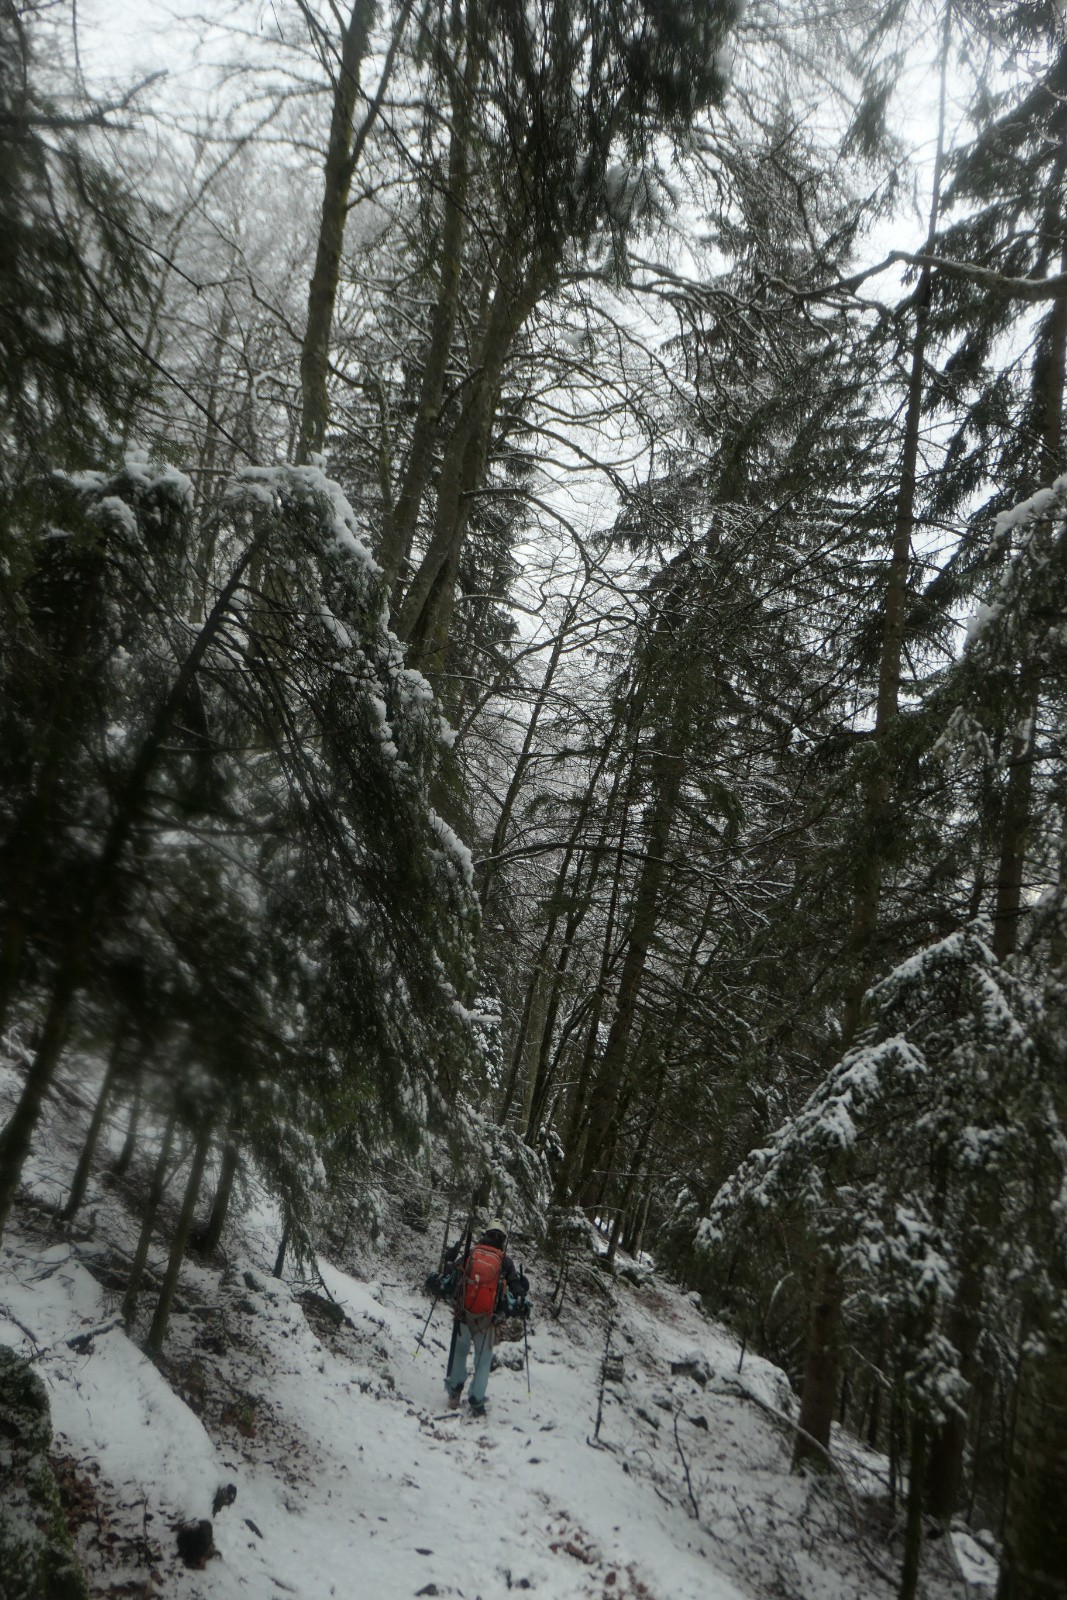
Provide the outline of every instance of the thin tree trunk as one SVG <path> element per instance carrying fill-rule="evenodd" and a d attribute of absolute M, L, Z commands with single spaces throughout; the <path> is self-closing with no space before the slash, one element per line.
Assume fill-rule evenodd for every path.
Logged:
<path fill-rule="evenodd" d="M 135 1318 L 141 1283 L 147 1262 L 155 1221 L 163 1195 L 167 1169 L 178 1116 L 172 1111 L 168 1117 L 154 1169 L 139 1237 L 122 1304 L 121 1312 L 127 1327 L 131 1326 Z"/>
<path fill-rule="evenodd" d="M 888 814 L 890 783 L 886 753 L 887 735 L 898 715 L 902 675 L 904 626 L 914 533 L 920 427 L 924 394 L 932 279 L 929 266 L 921 271 L 913 298 L 915 314 L 892 545 L 886 588 L 874 730 L 875 760 L 865 799 L 863 855 L 857 882 L 846 956 L 853 970 L 842 1015 L 841 1046 L 848 1048 L 860 1019 L 863 998 L 872 976 L 872 945 L 877 928 L 884 861 L 884 840 L 892 836 L 892 822 Z M 926 252 L 933 253 L 940 212 L 944 158 L 947 75 L 952 19 L 952 0 L 945 0 L 940 59 L 940 106 Z"/>
<path fill-rule="evenodd" d="M 886 738 L 899 713 L 904 624 L 914 529 L 919 433 L 923 397 L 932 277 L 929 268 L 924 268 L 914 294 L 915 318 L 896 509 L 882 633 L 874 733 L 875 755 L 873 774 L 868 783 L 864 811 L 864 851 L 857 880 L 846 956 L 851 972 L 842 1012 L 840 1048 L 847 1050 L 860 1023 L 863 999 L 872 975 L 873 944 L 878 922 L 884 859 L 883 840 L 892 835 L 887 815 L 890 793 Z M 837 1331 L 841 1307 L 829 1305 L 826 1294 L 844 1292 L 838 1276 L 826 1263 L 820 1262 L 809 1329 L 801 1426 L 827 1447 L 837 1381 Z M 926 251 L 932 253 L 940 211 L 945 135 L 948 62 L 952 27 L 952 0 L 946 0 L 941 43 L 939 120 Z M 809 1373 L 812 1378 L 813 1426 L 803 1420 Z M 794 1454 L 794 1468 L 809 1454 L 799 1437 Z"/>
<path fill-rule="evenodd" d="M 357 134 L 353 136 L 355 110 L 360 90 L 360 75 L 367 52 L 374 11 L 374 0 L 354 0 L 347 25 L 342 28 L 339 66 L 334 86 L 315 264 L 309 290 L 307 316 L 300 360 L 301 392 L 301 420 L 296 453 L 297 464 L 303 464 L 323 448 L 328 417 L 329 352 L 352 179 L 368 135 L 381 107 L 399 45 L 411 10 L 412 0 L 403 0 L 377 90 Z"/>
<path fill-rule="evenodd" d="M 615 932 L 622 881 L 622 868 L 628 831 L 631 797 L 628 793 L 624 799 L 614 873 L 612 879 L 597 983 L 591 1002 L 591 1013 L 579 1075 L 572 1094 L 567 1130 L 563 1141 L 564 1155 L 555 1181 L 554 1204 L 564 1206 L 570 1204 L 573 1177 L 579 1158 L 587 1092 L 595 1061 L 600 1022 L 607 993 L 607 986 L 614 950 Z"/>
<path fill-rule="evenodd" d="M 474 498 L 484 482 L 491 434 L 507 363 L 524 323 L 542 295 L 547 280 L 542 263 L 533 260 L 523 271 L 505 249 L 468 399 L 446 448 L 440 474 L 433 532 L 425 554 L 408 587 L 396 617 L 396 632 L 408 645 L 411 664 L 435 671 L 441 670 L 449 632 L 459 563 Z"/>
<path fill-rule="evenodd" d="M 549 1063 L 565 979 L 578 931 L 590 909 L 603 858 L 601 852 L 612 817 L 626 763 L 619 760 L 605 806 L 602 823 L 582 896 L 578 899 L 578 887 L 585 864 L 585 853 L 580 853 L 562 942 L 551 978 L 549 996 L 540 1031 L 540 1041 L 526 1118 L 526 1141 L 535 1140 L 547 1106 L 553 1076 Z M 513 1060 L 513 1078 L 517 1075 L 532 1015 L 534 989 L 552 946 L 561 911 L 567 874 L 585 828 L 598 785 L 615 744 L 619 728 L 629 724 L 634 704 L 631 696 L 613 720 L 611 733 L 603 742 L 599 756 L 584 793 L 564 852 L 549 920 L 531 985 Z"/>
<path fill-rule="evenodd" d="M 238 1130 L 233 1129 L 224 1144 L 221 1156 L 219 1176 L 210 1213 L 205 1226 L 197 1231 L 194 1240 L 194 1246 L 198 1251 L 209 1253 L 218 1248 L 227 1217 L 235 1181 L 239 1166 Z"/>
<path fill-rule="evenodd" d="M 1027 1338 L 1018 1387 L 1012 1446 L 1012 1469 L 1004 1532 L 1004 1554 L 997 1600 L 1067 1600 L 1067 1415 L 1067 1328 L 1062 1317 L 1054 1314 L 1041 1318 L 1040 1339 Z M 1060 1306 L 1067 1301 L 1062 1272 L 1056 1272 L 1055 1291 Z"/>
<path fill-rule="evenodd" d="M 684 742 L 685 715 L 682 705 L 676 705 L 663 750 L 657 750 L 652 760 L 652 811 L 644 858 L 636 890 L 614 1012 L 589 1107 L 586 1145 L 580 1181 L 582 1206 L 589 1205 L 595 1186 L 597 1164 L 603 1155 L 611 1128 L 649 950 L 658 923 L 663 885 L 667 875 L 669 844 L 685 771 Z"/>
<path fill-rule="evenodd" d="M 1012 735 L 996 885 L 993 924 L 993 952 L 1002 961 L 1013 953 L 1017 945 L 1020 920 L 1024 910 L 1023 889 L 1032 799 L 1034 748 L 1038 710 L 1037 691 L 1031 691 L 1029 698 L 1031 711 L 1027 726 Z M 1031 683 L 1034 675 L 1024 668 L 1024 677 Z"/>
<path fill-rule="evenodd" d="M 798 1428 L 792 1463 L 793 1470 L 810 1463 L 820 1470 L 826 1469 L 824 1457 L 807 1436 L 828 1451 L 837 1398 L 842 1287 L 835 1263 L 821 1255 L 817 1264 L 812 1298 Z"/>
<path fill-rule="evenodd" d="M 119 1071 L 128 1032 L 126 1025 L 120 1024 L 90 1120 L 86 1136 L 72 1180 L 68 1199 L 59 1214 L 61 1222 L 71 1222 L 76 1215 L 83 1201 L 105 1114 Z"/>
<path fill-rule="evenodd" d="M 184 1259 L 211 1140 L 211 1124 L 206 1124 L 198 1134 L 194 1149 L 192 1164 L 162 1286 L 144 1348 L 148 1355 L 155 1357 L 161 1353 L 170 1313 L 177 1287 L 181 1265 Z"/>
<path fill-rule="evenodd" d="M 917 1592 L 923 1536 L 922 1520 L 926 1458 L 926 1421 L 920 1416 L 913 1416 L 910 1427 L 909 1474 L 906 1514 L 904 1550 L 898 1600 L 914 1600 Z"/>
<path fill-rule="evenodd" d="M 1033 766 L 1040 701 L 1040 681 L 1037 666 L 1031 661 L 1023 662 L 1021 699 L 1027 711 L 1026 725 L 1012 734 L 995 895 L 993 952 L 1003 961 L 1016 950 L 1020 921 L 1024 913 L 1025 865 L 1033 795 Z M 1063 471 L 1063 423 L 1065 375 L 1067 371 L 1067 302 L 1058 302 L 1052 308 L 1046 358 L 1034 368 L 1033 385 L 1040 430 L 1040 455 L 1034 488 L 1050 483 Z M 1067 272 L 1067 243 L 1061 250 L 1060 269 Z M 1051 227 L 1061 225 L 1059 217 L 1046 219 Z"/>
<path fill-rule="evenodd" d="M 967 1434 L 967 1417 L 955 1411 L 935 1429 L 930 1443 L 926 1488 L 928 1512 L 946 1525 L 956 1510 L 962 1480 L 964 1451 Z M 960 1265 L 959 1282 L 947 1321 L 946 1335 L 957 1352 L 960 1373 L 970 1390 L 975 1374 L 975 1353 L 981 1326 L 982 1279 L 974 1241 L 969 1241 Z"/>
<path fill-rule="evenodd" d="M 436 430 L 438 426 L 459 307 L 466 228 L 472 110 L 482 60 L 475 46 L 476 0 L 469 0 L 464 20 L 458 0 L 452 0 L 452 31 L 454 40 L 466 35 L 466 55 L 461 83 L 453 65 L 449 64 L 452 115 L 439 268 L 439 281 L 416 418 L 402 482 L 393 512 L 387 516 L 379 555 L 388 591 L 394 593 L 408 563 L 420 507 L 430 478 Z"/>
<path fill-rule="evenodd" d="M 645 1155 L 658 1122 L 666 1080 L 666 1069 L 662 1064 L 654 1092 L 653 1102 L 630 1163 L 630 1171 L 622 1191 L 610 1237 L 606 1260 L 608 1266 L 614 1261 L 623 1225 L 624 1215 L 628 1214 L 636 1191 Z"/>
<path fill-rule="evenodd" d="M 47 714 L 47 734 L 33 791 L 27 802 L 12 841 L 12 859 L 17 863 L 4 895 L 3 929 L 0 938 L 0 1031 L 4 1026 L 17 986 L 41 869 L 50 839 L 54 813 L 74 733 L 72 713 L 89 628 L 99 589 L 100 562 L 92 561 L 89 580 L 84 583 L 78 597 L 73 626 L 62 646 L 62 656 L 55 693 Z"/>
<path fill-rule="evenodd" d="M 515 804 L 521 791 L 524 778 L 532 756 L 533 742 L 540 719 L 552 687 L 569 627 L 576 613 L 576 604 L 571 604 L 556 636 L 525 732 L 522 745 L 516 759 L 514 769 L 502 802 L 486 859 L 479 896 L 483 914 L 488 907 L 501 855 L 505 845 Z"/>
<path fill-rule="evenodd" d="M 142 1102 L 142 1075 L 139 1071 L 134 1083 L 126 1134 L 121 1152 L 110 1169 L 115 1177 L 123 1177 L 129 1169 L 136 1146 Z"/>
<path fill-rule="evenodd" d="M 287 1215 L 280 1240 L 272 1275 L 277 1279 L 281 1279 L 292 1227 L 291 1215 Z"/>

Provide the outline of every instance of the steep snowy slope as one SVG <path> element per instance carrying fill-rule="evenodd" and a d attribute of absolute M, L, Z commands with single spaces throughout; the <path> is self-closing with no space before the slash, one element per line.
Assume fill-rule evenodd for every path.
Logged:
<path fill-rule="evenodd" d="M 688 1298 L 654 1279 L 636 1284 L 587 1264 L 576 1270 L 559 1320 L 538 1309 L 530 1325 L 530 1392 L 520 1342 L 501 1345 L 485 1418 L 445 1411 L 442 1376 L 450 1324 L 440 1306 L 421 1353 L 415 1342 L 430 1305 L 418 1287 L 437 1252 L 443 1215 L 424 1236 L 398 1223 L 376 1251 L 337 1267 L 322 1260 L 316 1282 L 278 1281 L 269 1275 L 279 1230 L 268 1206 L 252 1204 L 226 1240 L 223 1262 L 187 1263 L 163 1363 L 152 1365 L 117 1323 L 118 1292 L 136 1226 L 120 1193 L 97 1184 L 84 1213 L 87 1225 L 66 1236 L 52 1221 L 67 1142 L 76 1141 L 83 1113 L 66 1098 L 54 1105 L 27 1195 L 0 1256 L 0 1340 L 31 1356 L 50 1393 L 60 1471 L 94 1592 L 211 1600 L 291 1594 L 307 1599 L 451 1595 L 489 1600 L 523 1589 L 553 1600 L 639 1596 L 646 1600 L 734 1600 L 735 1596 L 789 1595 L 808 1600 L 891 1595 L 897 1555 L 878 1542 L 879 1461 L 854 1457 L 851 1491 L 789 1476 L 789 1429 L 773 1417 L 794 1404 L 783 1376 L 748 1356 Z M 176 1524 L 213 1517 L 214 1553 L 200 1570 L 185 1567 L 177 1554 Z M 926 1593 L 962 1594 L 946 1555 L 933 1548 Z M 535 1297 L 547 1305 L 548 1264 L 528 1261 Z"/>

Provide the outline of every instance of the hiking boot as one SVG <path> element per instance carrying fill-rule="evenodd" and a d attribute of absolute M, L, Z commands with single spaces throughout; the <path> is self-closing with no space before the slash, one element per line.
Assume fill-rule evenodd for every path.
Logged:
<path fill-rule="evenodd" d="M 457 1388 L 448 1388 L 447 1393 L 448 1397 L 447 1401 L 449 1409 L 454 1410 L 459 1408 L 461 1401 L 461 1396 L 462 1390 Z"/>
<path fill-rule="evenodd" d="M 472 1415 L 478 1417 L 484 1417 L 486 1409 L 486 1404 L 484 1400 L 476 1400 L 472 1397 L 468 1401 L 469 1408 Z"/>

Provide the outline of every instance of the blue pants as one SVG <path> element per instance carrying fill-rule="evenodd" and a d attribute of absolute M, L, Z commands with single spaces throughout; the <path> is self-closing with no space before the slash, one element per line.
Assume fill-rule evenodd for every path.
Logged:
<path fill-rule="evenodd" d="M 469 1398 L 476 1404 L 484 1402 L 490 1373 L 493 1345 L 493 1328 L 491 1321 L 473 1331 L 465 1318 L 458 1323 L 453 1360 L 445 1379 L 446 1386 L 452 1393 L 458 1393 L 462 1388 L 466 1379 L 467 1358 L 473 1341 L 475 1360 Z"/>

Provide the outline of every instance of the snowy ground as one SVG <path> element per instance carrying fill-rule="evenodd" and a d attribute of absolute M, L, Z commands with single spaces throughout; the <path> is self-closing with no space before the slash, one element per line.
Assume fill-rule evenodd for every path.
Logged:
<path fill-rule="evenodd" d="M 31 1356 L 51 1395 L 58 1470 L 94 1593 L 208 1600 L 293 1594 L 305 1600 L 446 1595 L 493 1600 L 520 1589 L 554 1600 L 732 1600 L 736 1597 L 889 1600 L 898 1570 L 899 1536 L 888 1544 L 877 1457 L 846 1451 L 851 1489 L 791 1477 L 789 1429 L 772 1416 L 795 1406 L 783 1375 L 748 1356 L 689 1299 L 654 1279 L 636 1285 L 587 1265 L 574 1273 L 559 1320 L 535 1312 L 530 1328 L 530 1394 L 519 1342 L 501 1346 L 484 1419 L 445 1411 L 442 1376 L 450 1325 L 439 1307 L 423 1353 L 415 1342 L 429 1306 L 418 1287 L 437 1255 L 440 1223 L 423 1236 L 398 1223 L 377 1256 L 321 1266 L 321 1284 L 271 1278 L 278 1229 L 268 1207 L 252 1205 L 226 1241 L 223 1260 L 186 1263 L 164 1362 L 156 1368 L 115 1323 L 136 1224 L 121 1193 L 96 1184 L 73 1231 L 52 1220 L 92 1091 L 71 1077 L 49 1112 L 25 1196 L 0 1255 L 0 1340 Z M 231 1484 L 237 1495 L 214 1516 L 215 1553 L 202 1570 L 187 1570 L 178 1559 L 174 1529 L 179 1521 L 211 1516 L 217 1490 Z M 943 1543 L 930 1547 L 923 1591 L 938 1600 L 967 1592 Z M 334 1328 L 316 1296 L 337 1300 L 348 1321 Z M 526 1265 L 547 1306 L 549 1268 Z M 605 1348 L 611 1357 L 597 1439 L 595 1435 Z M 16 1088 L 11 1072 L 0 1077 L 0 1108 Z"/>

